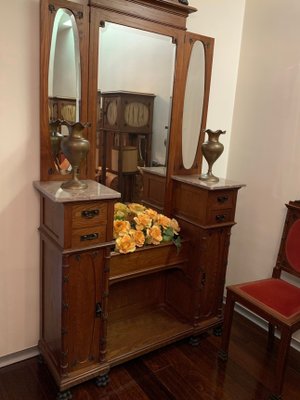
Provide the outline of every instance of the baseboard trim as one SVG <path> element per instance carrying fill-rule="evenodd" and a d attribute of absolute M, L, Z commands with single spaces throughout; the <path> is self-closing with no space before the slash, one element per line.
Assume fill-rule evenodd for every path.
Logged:
<path fill-rule="evenodd" d="M 268 325 L 267 321 L 266 321 L 241 305 L 237 303 L 235 305 L 235 311 L 242 315 L 253 322 L 254 323 L 259 326 L 263 329 L 267 331 L 268 329 Z M 300 344 L 299 340 L 292 338 L 291 342 L 291 346 L 296 350 L 300 352 Z M 279 333 L 275 332 L 276 337 L 279 337 Z"/>
<path fill-rule="evenodd" d="M 38 347 L 36 346 L 23 350 L 0 357 L 0 368 L 28 359 L 36 356 L 39 355 Z"/>

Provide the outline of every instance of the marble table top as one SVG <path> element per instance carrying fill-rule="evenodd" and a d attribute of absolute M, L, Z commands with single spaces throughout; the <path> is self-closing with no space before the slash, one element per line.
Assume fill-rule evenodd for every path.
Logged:
<path fill-rule="evenodd" d="M 56 202 L 72 202 L 77 201 L 100 200 L 117 199 L 121 197 L 120 193 L 95 181 L 91 180 L 84 180 L 88 185 L 87 189 L 79 190 L 67 190 L 61 188 L 62 181 L 37 181 L 33 182 L 34 187 L 41 193 L 45 195 L 52 200 Z"/>
<path fill-rule="evenodd" d="M 240 188 L 246 186 L 245 184 L 239 183 L 238 182 L 227 179 L 219 178 L 219 182 L 207 182 L 199 179 L 200 175 L 173 175 L 172 178 L 174 180 L 189 184 L 195 186 L 204 188 L 208 190 L 214 190 L 227 189 Z"/>

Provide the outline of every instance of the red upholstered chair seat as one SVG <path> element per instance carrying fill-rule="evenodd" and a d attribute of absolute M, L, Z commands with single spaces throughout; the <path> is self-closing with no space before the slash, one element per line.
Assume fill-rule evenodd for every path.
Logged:
<path fill-rule="evenodd" d="M 236 285 L 239 289 L 258 301 L 274 310 L 287 318 L 300 314 L 300 288 L 280 279 L 270 278 L 272 279 L 267 279 L 244 284 L 240 285 Z"/>

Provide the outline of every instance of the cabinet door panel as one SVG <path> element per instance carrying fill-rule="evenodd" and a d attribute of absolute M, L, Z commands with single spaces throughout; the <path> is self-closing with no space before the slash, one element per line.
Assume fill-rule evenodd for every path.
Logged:
<path fill-rule="evenodd" d="M 200 247 L 201 249 L 199 263 L 202 273 L 202 282 L 203 286 L 201 291 L 201 295 L 199 305 L 199 311 L 200 319 L 207 318 L 213 316 L 221 316 L 223 295 L 227 262 L 231 227 L 223 227 L 225 228 L 202 230 L 201 233 L 201 240 Z"/>
<path fill-rule="evenodd" d="M 69 371 L 77 370 L 95 362 L 99 362 L 99 349 L 101 326 L 101 313 L 96 313 L 96 308 L 100 306 L 102 287 L 103 251 L 99 250 L 65 256 L 64 272 L 63 319 L 64 333 L 63 338 L 68 356 Z"/>

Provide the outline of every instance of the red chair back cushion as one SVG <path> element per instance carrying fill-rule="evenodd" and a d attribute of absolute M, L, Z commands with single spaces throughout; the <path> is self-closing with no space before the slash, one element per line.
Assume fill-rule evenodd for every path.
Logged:
<path fill-rule="evenodd" d="M 293 269 L 299 272 L 300 272 L 300 220 L 296 220 L 298 221 L 294 222 L 289 231 L 286 241 L 285 249 L 286 257 L 289 263 Z"/>

